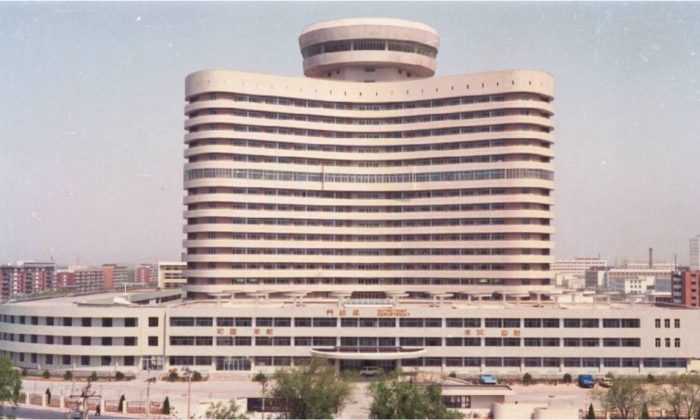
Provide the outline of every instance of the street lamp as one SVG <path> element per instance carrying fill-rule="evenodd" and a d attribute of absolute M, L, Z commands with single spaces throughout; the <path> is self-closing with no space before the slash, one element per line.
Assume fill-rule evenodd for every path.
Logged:
<path fill-rule="evenodd" d="M 191 385 L 192 371 L 187 367 L 183 367 L 185 368 L 182 368 L 183 375 L 186 376 L 188 382 L 187 401 L 187 419 L 190 419 L 191 415 Z"/>
<path fill-rule="evenodd" d="M 157 378 L 153 377 L 150 377 L 144 381 L 147 383 L 146 398 L 146 403 L 145 412 L 148 417 L 150 414 L 150 384 L 155 382 Z"/>

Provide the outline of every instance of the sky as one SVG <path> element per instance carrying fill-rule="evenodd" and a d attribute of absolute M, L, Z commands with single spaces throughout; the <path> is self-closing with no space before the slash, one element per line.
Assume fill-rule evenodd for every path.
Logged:
<path fill-rule="evenodd" d="M 650 246 L 657 260 L 688 262 L 688 239 L 700 232 L 700 135 L 700 3 L 563 3 L 547 2 L 407 3 L 403 2 L 291 3 L 2 3 L 0 12 L 0 262 L 51 259 L 66 264 L 135 263 L 179 259 L 182 251 L 184 80 L 187 74 L 201 69 L 222 68 L 302 77 L 302 61 L 297 38 L 303 27 L 325 19 L 377 16 L 421 21 L 434 27 L 442 34 L 436 76 L 510 69 L 541 69 L 555 76 L 555 257 L 600 256 L 612 263 L 627 258 L 645 261 Z"/>

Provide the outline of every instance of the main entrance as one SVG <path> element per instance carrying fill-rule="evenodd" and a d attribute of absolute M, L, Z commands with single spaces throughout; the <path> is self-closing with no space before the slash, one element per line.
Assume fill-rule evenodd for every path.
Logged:
<path fill-rule="evenodd" d="M 358 371 L 364 368 L 375 368 L 383 370 L 386 372 L 393 371 L 397 368 L 397 362 L 394 360 L 340 360 L 340 371 L 351 370 L 356 370 Z"/>

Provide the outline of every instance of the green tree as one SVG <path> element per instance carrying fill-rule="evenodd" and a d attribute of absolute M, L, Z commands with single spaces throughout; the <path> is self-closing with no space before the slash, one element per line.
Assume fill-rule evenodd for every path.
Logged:
<path fill-rule="evenodd" d="M 656 403 L 658 396 L 653 389 L 649 389 L 644 385 L 644 381 L 638 378 L 628 377 L 616 377 L 608 390 L 600 392 L 597 396 L 604 408 L 609 411 L 617 411 L 622 418 L 637 417 L 639 416 L 645 403 L 652 405 Z"/>
<path fill-rule="evenodd" d="M 97 372 L 93 371 L 90 376 L 89 379 L 90 382 L 96 382 L 98 378 Z"/>
<path fill-rule="evenodd" d="M 0 416 L 2 416 L 3 407 L 6 402 L 16 407 L 19 399 L 22 385 L 20 371 L 14 368 L 9 358 L 5 357 L 0 357 Z"/>
<path fill-rule="evenodd" d="M 42 374 L 42 377 L 45 379 L 49 379 L 51 376 L 49 371 L 45 369 Z"/>
<path fill-rule="evenodd" d="M 117 371 L 115 374 L 115 379 L 116 381 L 120 381 L 125 379 L 125 376 L 123 372 Z"/>
<path fill-rule="evenodd" d="M 309 365 L 293 369 L 278 370 L 273 376 L 274 384 L 270 392 L 271 397 L 282 402 L 283 413 L 286 418 L 303 419 L 331 418 L 339 413 L 350 400 L 353 393 L 353 386 L 348 378 L 340 375 L 323 359 L 314 358 Z"/>
<path fill-rule="evenodd" d="M 664 387 L 663 392 L 662 399 L 665 406 L 675 417 L 679 417 L 685 413 L 691 414 L 700 411 L 700 378 L 688 375 L 681 375 L 672 380 L 669 387 Z"/>
<path fill-rule="evenodd" d="M 643 419 L 648 419 L 650 418 L 647 405 L 645 402 L 642 407 L 640 418 Z"/>
<path fill-rule="evenodd" d="M 563 375 L 563 383 L 567 383 L 567 384 L 572 382 L 572 378 L 571 374 L 567 373 Z"/>
<path fill-rule="evenodd" d="M 531 374 L 529 373 L 525 373 L 523 376 L 522 381 L 525 385 L 529 385 L 532 383 L 533 379 Z"/>
<path fill-rule="evenodd" d="M 64 375 L 64 380 L 71 380 L 73 379 L 73 375 L 72 371 L 66 371 Z"/>
<path fill-rule="evenodd" d="M 162 414 L 164 414 L 169 415 L 171 410 L 169 399 L 169 398 L 170 397 L 166 396 L 163 402 L 162 407 Z"/>
<path fill-rule="evenodd" d="M 370 406 L 370 418 L 395 419 L 428 418 L 453 419 L 463 417 L 459 412 L 447 408 L 443 402 L 440 384 L 432 383 L 425 386 L 415 384 L 412 379 L 408 380 L 400 378 L 400 371 L 386 375 L 382 374 L 377 381 L 373 382 L 368 388 L 373 400 Z"/>
<path fill-rule="evenodd" d="M 239 408 L 235 400 L 231 399 L 227 405 L 220 402 L 210 404 L 205 413 L 206 418 L 211 419 L 247 419 L 249 418 L 242 414 L 238 414 Z"/>
<path fill-rule="evenodd" d="M 203 381 L 203 376 L 200 372 L 196 371 L 193 371 L 192 373 L 191 380 L 192 382 L 196 382 Z"/>
<path fill-rule="evenodd" d="M 589 419 L 596 419 L 594 408 L 592 402 L 589 406 L 588 411 L 586 418 Z"/>
<path fill-rule="evenodd" d="M 122 394 L 119 400 L 118 405 L 118 411 L 120 412 L 124 411 L 123 410 L 125 399 L 125 395 Z"/>

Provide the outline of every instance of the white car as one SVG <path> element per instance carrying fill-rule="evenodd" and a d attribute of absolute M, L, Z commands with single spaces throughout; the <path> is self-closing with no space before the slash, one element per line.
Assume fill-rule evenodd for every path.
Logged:
<path fill-rule="evenodd" d="M 374 367 L 365 367 L 360 370 L 360 375 L 364 377 L 372 377 L 377 375 L 378 373 L 378 369 Z"/>

